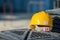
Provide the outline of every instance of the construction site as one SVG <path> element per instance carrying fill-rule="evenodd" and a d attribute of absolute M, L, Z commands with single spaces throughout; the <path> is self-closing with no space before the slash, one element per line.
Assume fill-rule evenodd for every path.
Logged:
<path fill-rule="evenodd" d="M 60 0 L 0 0 L 0 40 L 60 40 Z"/>

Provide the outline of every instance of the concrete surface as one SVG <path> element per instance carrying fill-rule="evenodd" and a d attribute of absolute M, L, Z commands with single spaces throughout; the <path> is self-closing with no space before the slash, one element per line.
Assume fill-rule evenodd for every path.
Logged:
<path fill-rule="evenodd" d="M 30 18 L 31 18 L 31 14 L 23 13 L 19 14 L 21 13 L 16 13 L 18 14 L 11 14 L 13 15 L 5 14 L 7 15 L 1 14 L 0 15 L 0 31 L 3 30 L 9 30 L 18 29 L 29 28 Z"/>

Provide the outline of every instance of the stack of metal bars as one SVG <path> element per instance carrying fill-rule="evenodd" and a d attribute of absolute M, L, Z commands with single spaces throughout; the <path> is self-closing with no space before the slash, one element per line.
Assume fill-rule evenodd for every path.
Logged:
<path fill-rule="evenodd" d="M 17 30 L 13 30 L 1 31 L 0 34 L 0 40 L 2 38 L 10 40 L 26 40 L 26 38 L 29 32 L 29 29 L 15 29 Z"/>
<path fill-rule="evenodd" d="M 60 31 L 60 18 L 56 16 L 56 17 L 53 18 L 53 26 L 52 31 L 55 32 L 59 32 L 60 33 L 59 29 Z"/>
<path fill-rule="evenodd" d="M 51 32 L 41 32 L 31 31 L 27 39 L 28 40 L 60 40 L 60 36 L 59 38 L 60 34 L 55 33 Z"/>

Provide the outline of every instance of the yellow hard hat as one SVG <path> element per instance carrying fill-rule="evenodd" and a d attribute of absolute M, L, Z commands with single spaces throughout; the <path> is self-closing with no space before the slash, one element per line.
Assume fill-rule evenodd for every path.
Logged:
<path fill-rule="evenodd" d="M 52 28 L 53 24 L 53 22 L 51 16 L 47 13 L 43 11 L 42 11 L 40 12 L 39 12 L 33 15 L 30 23 L 30 29 L 35 29 L 36 25 L 40 26 L 44 26 L 45 27 L 46 26 Z"/>

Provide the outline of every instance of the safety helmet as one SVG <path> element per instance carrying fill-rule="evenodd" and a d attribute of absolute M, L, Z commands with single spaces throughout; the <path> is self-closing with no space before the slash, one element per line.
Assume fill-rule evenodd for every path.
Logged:
<path fill-rule="evenodd" d="M 37 24 L 37 26 L 39 26 L 44 27 L 42 26 L 46 27 L 50 27 L 48 28 L 52 29 L 53 23 L 51 16 L 47 13 L 43 11 L 40 12 L 36 13 L 32 16 L 32 18 L 30 24 L 30 29 L 35 29 Z"/>

